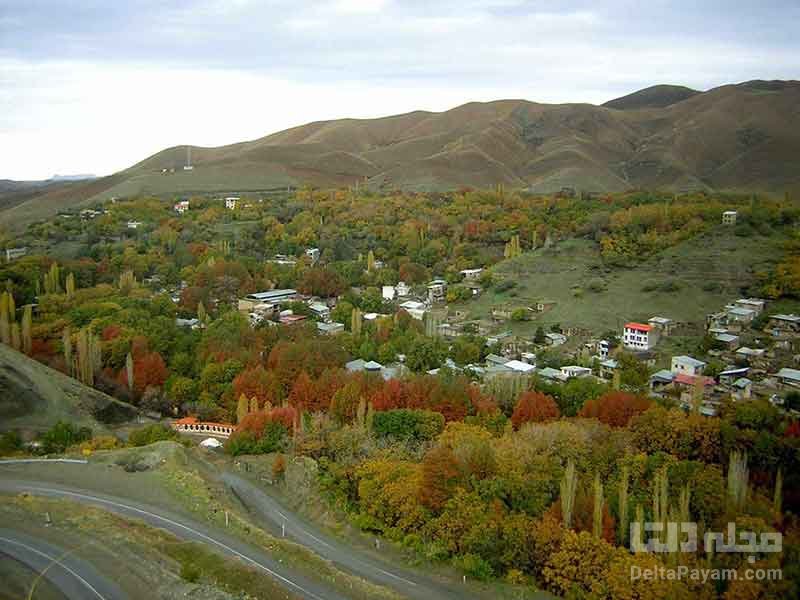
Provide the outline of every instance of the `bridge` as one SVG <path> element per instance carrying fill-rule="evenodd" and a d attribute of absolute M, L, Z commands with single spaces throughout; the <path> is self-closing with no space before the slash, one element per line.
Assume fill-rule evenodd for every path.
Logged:
<path fill-rule="evenodd" d="M 194 434 L 226 439 L 237 429 L 233 424 L 200 421 L 195 417 L 185 417 L 171 422 L 171 428 L 180 433 Z"/>

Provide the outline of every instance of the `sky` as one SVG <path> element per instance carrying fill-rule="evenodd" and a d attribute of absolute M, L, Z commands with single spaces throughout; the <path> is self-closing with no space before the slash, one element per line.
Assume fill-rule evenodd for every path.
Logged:
<path fill-rule="evenodd" d="M 539 102 L 602 102 L 657 83 L 683 84 L 700 90 L 753 79 L 800 79 L 799 0 L 611 0 L 440 0 L 52 0 L 0 0 L 0 179 L 44 179 L 56 174 L 111 174 L 165 148 L 185 144 L 215 146 L 252 139 L 310 121 L 347 117 L 370 118 L 417 110 L 443 111 L 470 101 L 522 98 Z"/>

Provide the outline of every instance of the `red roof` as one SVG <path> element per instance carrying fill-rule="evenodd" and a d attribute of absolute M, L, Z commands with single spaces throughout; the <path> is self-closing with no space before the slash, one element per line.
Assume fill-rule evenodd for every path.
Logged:
<path fill-rule="evenodd" d="M 676 383 L 682 384 L 690 386 L 694 386 L 698 376 L 695 376 L 684 373 L 676 374 L 673 380 Z M 716 384 L 713 378 L 700 376 L 703 380 L 703 386 L 712 386 Z"/>
<path fill-rule="evenodd" d="M 652 326 L 644 324 L 634 322 L 630 322 L 625 325 L 625 328 L 643 331 L 647 332 L 651 330 Z"/>

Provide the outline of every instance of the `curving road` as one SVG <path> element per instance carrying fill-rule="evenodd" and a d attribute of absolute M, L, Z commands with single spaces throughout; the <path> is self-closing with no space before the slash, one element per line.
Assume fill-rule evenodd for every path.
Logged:
<path fill-rule="evenodd" d="M 68 600 L 123 600 L 127 597 L 114 582 L 103 576 L 91 565 L 66 549 L 57 547 L 50 543 L 23 533 L 9 529 L 0 529 L 0 554 L 14 558 L 45 578 Z"/>
<path fill-rule="evenodd" d="M 93 492 L 87 492 L 59 484 L 2 478 L 0 482 L 0 492 L 13 493 L 28 493 L 32 495 L 64 499 L 95 506 L 122 516 L 136 518 L 149 524 L 166 530 L 182 540 L 199 542 L 212 547 L 226 555 L 238 558 L 276 580 L 286 589 L 295 595 L 308 600 L 344 600 L 345 596 L 334 590 L 292 570 L 272 558 L 265 552 L 229 535 L 212 530 L 202 523 L 144 503 Z M 92 598 L 85 594 L 79 598 Z"/>
<path fill-rule="evenodd" d="M 374 583 L 394 589 L 404 596 L 421 600 L 454 600 L 474 597 L 466 586 L 438 581 L 419 573 L 400 568 L 371 554 L 348 545 L 325 533 L 317 527 L 286 508 L 282 503 L 255 484 L 243 477 L 224 470 L 220 477 L 239 500 L 256 523 L 279 535 L 283 534 L 344 569 Z"/>

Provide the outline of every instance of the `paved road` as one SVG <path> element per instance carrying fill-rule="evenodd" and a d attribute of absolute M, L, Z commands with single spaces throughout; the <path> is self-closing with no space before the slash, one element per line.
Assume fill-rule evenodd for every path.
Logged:
<path fill-rule="evenodd" d="M 66 499 L 77 502 L 96 506 L 122 516 L 136 518 L 154 526 L 167 530 L 180 539 L 206 544 L 227 555 L 236 557 L 274 579 L 289 592 L 308 600 L 344 600 L 345 596 L 327 586 L 295 572 L 272 558 L 264 552 L 232 536 L 212 530 L 203 524 L 183 516 L 140 502 L 82 490 L 47 482 L 13 479 L 0 477 L 0 492 L 13 493 L 27 492 L 32 495 Z"/>
<path fill-rule="evenodd" d="M 3 527 L 0 531 L 0 555 L 10 556 L 27 566 L 37 574 L 44 572 L 44 577 L 69 600 L 123 600 L 127 597 L 114 582 L 106 578 L 90 564 L 79 557 L 79 552 L 70 552 L 70 549 L 61 548 L 37 538 Z"/>
<path fill-rule="evenodd" d="M 406 597 L 423 600 L 450 600 L 470 598 L 474 596 L 467 587 L 434 580 L 419 573 L 400 568 L 371 554 L 348 545 L 325 533 L 313 524 L 292 512 L 273 496 L 245 478 L 227 471 L 222 473 L 221 478 L 248 511 L 256 523 L 280 535 L 285 531 L 285 535 L 334 563 L 344 570 L 353 573 L 380 585 L 393 588 Z"/>

